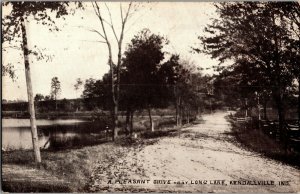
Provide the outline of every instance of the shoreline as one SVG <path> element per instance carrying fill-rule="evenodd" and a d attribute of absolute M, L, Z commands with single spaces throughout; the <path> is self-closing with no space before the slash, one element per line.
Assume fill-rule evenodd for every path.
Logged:
<path fill-rule="evenodd" d="M 93 113 L 91 112 L 50 112 L 46 113 L 36 113 L 36 119 L 45 119 L 49 120 L 60 119 L 80 119 L 85 120 L 92 119 L 93 115 Z M 29 119 L 29 116 L 27 112 L 17 111 L 2 111 L 1 115 L 2 119 Z"/>

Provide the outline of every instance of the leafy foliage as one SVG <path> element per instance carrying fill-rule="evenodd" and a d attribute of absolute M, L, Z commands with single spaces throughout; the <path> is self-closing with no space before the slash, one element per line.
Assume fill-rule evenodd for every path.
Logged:
<path fill-rule="evenodd" d="M 121 76 L 121 85 L 123 86 L 123 90 L 127 92 L 125 95 L 127 99 L 128 105 L 134 106 L 133 109 L 141 108 L 145 108 L 149 106 L 154 106 L 159 103 L 162 92 L 163 86 L 164 84 L 159 76 L 159 69 L 161 61 L 164 59 L 164 53 L 162 49 L 164 45 L 168 44 L 168 41 L 163 37 L 159 35 L 152 34 L 148 29 L 143 30 L 131 40 L 131 42 L 125 52 L 125 56 L 123 60 L 123 76 Z"/>
<path fill-rule="evenodd" d="M 203 46 L 199 48 L 193 49 L 197 52 L 202 52 L 208 54 L 217 59 L 223 64 L 226 60 L 233 63 L 225 69 L 219 78 L 219 85 L 224 80 L 233 90 L 231 95 L 242 94 L 237 96 L 252 98 L 262 96 L 264 99 L 264 108 L 266 113 L 266 99 L 270 94 L 275 101 L 278 112 L 279 125 L 280 131 L 283 129 L 284 117 L 284 101 L 286 96 L 290 95 L 290 88 L 294 87 L 294 80 L 300 78 L 299 71 L 299 15 L 300 5 L 295 2 L 228 2 L 215 4 L 220 18 L 215 20 L 205 29 L 206 35 L 198 37 Z M 300 94 L 299 96 L 299 119 L 300 117 Z"/>
<path fill-rule="evenodd" d="M 84 99 L 85 104 L 87 108 L 92 110 L 96 107 L 104 109 L 109 109 L 112 104 L 111 100 L 111 87 L 109 74 L 105 74 L 102 80 L 96 80 L 91 78 L 86 80 L 84 86 L 84 88 L 82 96 Z"/>
<path fill-rule="evenodd" d="M 46 98 L 41 94 L 36 94 L 35 99 L 34 97 L 34 101 L 36 101 L 36 102 L 44 100 Z"/>
<path fill-rule="evenodd" d="M 70 2 L 49 2 L 37 1 L 31 2 L 27 1 L 23 2 L 19 1 L 7 1 L 2 3 L 2 9 L 9 14 L 2 14 L 2 30 L 1 37 L 2 47 L 2 51 L 6 51 L 10 48 L 16 49 L 21 51 L 24 49 L 22 43 L 21 20 L 30 21 L 34 21 L 45 26 L 47 26 L 50 31 L 58 31 L 59 29 L 56 25 L 55 21 L 52 17 L 58 18 L 62 18 L 66 15 L 74 13 L 74 10 L 78 8 L 83 8 L 81 2 L 75 2 L 75 6 L 74 9 L 69 8 Z M 44 60 L 48 61 L 51 60 L 53 56 L 45 54 L 45 49 L 40 49 L 35 46 L 28 50 L 29 54 L 35 56 L 37 60 Z M 1 63 L 3 68 L 2 75 L 9 75 L 12 79 L 16 79 L 14 67 L 10 63 L 6 64 Z"/>

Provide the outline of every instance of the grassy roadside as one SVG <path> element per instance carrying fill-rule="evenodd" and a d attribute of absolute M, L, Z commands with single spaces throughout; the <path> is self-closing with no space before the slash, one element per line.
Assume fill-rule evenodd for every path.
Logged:
<path fill-rule="evenodd" d="M 6 164 L 17 165 L 26 168 L 31 168 L 46 172 L 51 176 L 59 177 L 61 179 L 66 183 L 63 185 L 50 185 L 46 187 L 41 185 L 40 182 L 35 183 L 29 180 L 30 184 L 26 183 L 22 186 L 18 183 L 5 183 L 2 188 L 10 190 L 13 187 L 14 192 L 32 192 L 36 191 L 43 192 L 83 192 L 88 179 L 96 165 L 101 165 L 101 163 L 109 161 L 113 162 L 115 158 L 122 158 L 126 153 L 126 147 L 113 143 L 107 143 L 99 145 L 86 147 L 79 149 L 72 149 L 61 151 L 52 152 L 48 151 L 42 151 L 41 155 L 42 157 L 42 162 L 40 166 L 36 166 L 33 161 L 34 161 L 32 151 L 16 151 L 6 152 L 2 154 L 2 164 Z"/>
<path fill-rule="evenodd" d="M 267 157 L 281 162 L 287 164 L 291 165 L 297 168 L 300 168 L 300 154 L 293 152 L 289 152 L 284 149 L 284 146 L 280 144 L 270 137 L 264 134 L 261 130 L 257 129 L 249 123 L 235 121 L 229 118 L 226 119 L 231 123 L 232 129 L 232 134 L 235 138 L 239 144 L 240 144 L 245 148 L 259 153 Z"/>
<path fill-rule="evenodd" d="M 41 152 L 42 162 L 38 167 L 34 162 L 33 154 L 31 150 L 23 150 L 4 152 L 2 154 L 2 164 L 7 165 L 16 165 L 23 169 L 29 168 L 36 169 L 40 172 L 42 171 L 52 176 L 57 177 L 63 180 L 63 183 L 49 183 L 45 184 L 42 182 L 29 180 L 25 182 L 18 182 L 14 181 L 10 182 L 4 182 L 2 190 L 10 192 L 86 192 L 89 180 L 96 166 L 107 166 L 107 162 L 113 164 L 115 161 L 126 156 L 130 150 L 149 144 L 153 144 L 161 137 L 172 135 L 178 131 L 179 127 L 172 127 L 161 130 L 152 132 L 150 131 L 143 132 L 140 139 L 133 139 L 124 137 L 119 139 L 114 142 L 110 142 L 92 146 L 88 146 L 76 149 L 69 149 L 57 151 L 47 151 L 45 150 Z"/>

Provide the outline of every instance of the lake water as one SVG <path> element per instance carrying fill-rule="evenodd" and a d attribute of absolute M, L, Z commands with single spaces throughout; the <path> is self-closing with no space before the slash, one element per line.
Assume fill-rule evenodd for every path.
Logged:
<path fill-rule="evenodd" d="M 109 128 L 105 123 L 101 122 L 95 122 L 72 119 L 63 120 L 59 119 L 55 120 L 48 120 L 40 119 L 42 120 L 37 120 L 37 124 L 39 140 L 39 144 L 42 149 L 62 149 L 95 144 L 101 142 L 108 135 L 104 132 Z M 7 150 L 32 149 L 32 141 L 31 134 L 30 123 L 29 119 L 2 119 L 2 149 Z"/>

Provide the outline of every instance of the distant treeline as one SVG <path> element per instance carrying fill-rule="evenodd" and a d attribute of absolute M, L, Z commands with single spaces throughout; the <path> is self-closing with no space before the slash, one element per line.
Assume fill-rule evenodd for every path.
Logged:
<path fill-rule="evenodd" d="M 67 112 L 86 111 L 90 111 L 101 110 L 106 111 L 110 110 L 110 108 L 111 104 L 110 99 L 106 98 L 97 97 L 94 97 L 90 98 L 85 98 L 71 99 L 51 100 L 35 101 L 36 113 L 45 113 L 50 111 L 53 112 L 63 112 L 61 111 Z M 11 111 L 26 112 L 28 111 L 28 102 L 14 102 L 10 103 L 2 102 L 2 111 L 7 111 L 7 112 Z M 121 112 L 124 108 L 123 105 L 122 107 L 121 105 Z"/>
<path fill-rule="evenodd" d="M 41 101 L 37 101 L 35 102 L 36 110 L 37 113 L 41 112 L 54 111 L 66 111 L 71 112 L 79 110 L 87 110 L 86 106 L 84 104 L 84 100 L 82 99 L 63 99 L 61 100 L 57 100 L 56 102 L 53 100 Z M 17 102 L 15 103 L 2 103 L 2 111 L 18 111 L 27 112 L 28 110 L 28 102 Z M 56 106 L 57 103 L 57 108 Z"/>
<path fill-rule="evenodd" d="M 111 107 L 109 100 L 111 99 L 106 99 L 98 97 L 88 98 L 69 99 L 65 99 L 54 101 L 56 100 L 50 100 L 36 101 L 35 104 L 36 109 L 36 113 L 59 112 L 66 112 L 89 111 L 93 111 L 98 110 L 109 111 L 110 105 Z M 7 112 L 21 112 L 28 113 L 28 102 L 12 102 L 10 103 L 2 102 L 2 111 Z M 213 110 L 220 109 L 225 106 L 219 100 L 219 102 L 214 99 L 213 98 L 212 103 L 206 99 L 202 99 L 204 103 L 199 107 L 199 111 L 203 112 L 205 110 Z M 121 103 L 120 111 L 126 111 L 125 107 Z M 169 108 L 171 103 L 166 103 L 165 108 Z"/>

